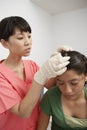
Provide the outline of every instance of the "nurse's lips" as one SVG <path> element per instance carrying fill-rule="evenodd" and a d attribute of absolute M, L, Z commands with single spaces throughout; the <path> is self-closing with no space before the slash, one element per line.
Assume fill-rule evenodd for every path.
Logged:
<path fill-rule="evenodd" d="M 27 48 L 26 51 L 29 52 L 31 51 L 31 48 Z"/>

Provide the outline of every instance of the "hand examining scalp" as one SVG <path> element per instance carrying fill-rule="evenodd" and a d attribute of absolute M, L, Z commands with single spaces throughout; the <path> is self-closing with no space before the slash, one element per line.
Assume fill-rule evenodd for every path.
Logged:
<path fill-rule="evenodd" d="M 44 85 L 47 79 L 53 78 L 64 73 L 66 71 L 67 67 L 66 67 L 69 63 L 69 61 L 67 61 L 71 58 L 68 56 L 64 56 L 66 57 L 61 56 L 61 53 L 57 53 L 56 55 L 50 57 L 50 59 L 45 62 L 41 67 L 38 72 L 37 71 L 34 77 L 34 80 L 38 83 L 42 85 Z"/>
<path fill-rule="evenodd" d="M 56 51 L 61 53 L 61 51 L 64 51 L 62 50 L 67 51 L 73 51 L 72 47 L 67 45 L 63 45 L 61 46 L 57 49 L 58 50 Z"/>
<path fill-rule="evenodd" d="M 63 45 L 58 48 L 57 49 L 51 56 L 51 57 L 58 54 L 59 53 L 61 53 L 63 51 L 73 51 L 72 47 L 67 45 Z"/>

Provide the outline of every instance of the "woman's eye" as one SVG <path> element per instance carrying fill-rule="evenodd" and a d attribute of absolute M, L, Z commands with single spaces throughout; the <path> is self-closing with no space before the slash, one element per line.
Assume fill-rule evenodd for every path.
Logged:
<path fill-rule="evenodd" d="M 75 82 L 70 84 L 74 85 L 77 85 L 79 83 L 77 82 Z"/>
<path fill-rule="evenodd" d="M 16 39 L 20 40 L 24 38 L 23 37 L 19 37 Z"/>

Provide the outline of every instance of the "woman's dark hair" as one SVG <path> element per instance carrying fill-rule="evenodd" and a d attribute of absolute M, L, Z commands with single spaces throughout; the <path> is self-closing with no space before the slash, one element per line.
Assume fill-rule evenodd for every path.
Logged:
<path fill-rule="evenodd" d="M 18 16 L 9 16 L 11 17 L 7 17 L 1 20 L 0 23 L 0 40 L 3 39 L 7 41 L 8 41 L 9 37 L 14 34 L 16 28 L 18 28 L 22 33 L 24 31 L 25 32 L 29 31 L 27 32 L 31 33 L 31 28 L 27 21 L 23 18 Z"/>
<path fill-rule="evenodd" d="M 80 53 L 81 52 L 73 51 L 62 51 L 61 54 L 63 56 L 70 56 L 70 61 L 69 59 L 70 62 L 67 66 L 67 70 L 73 70 L 77 72 L 79 74 L 83 74 L 81 73 L 86 74 L 87 74 L 87 57 Z"/>

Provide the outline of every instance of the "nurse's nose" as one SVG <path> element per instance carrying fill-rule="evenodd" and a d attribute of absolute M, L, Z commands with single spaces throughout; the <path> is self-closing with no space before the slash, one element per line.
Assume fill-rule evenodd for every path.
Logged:
<path fill-rule="evenodd" d="M 27 38 L 25 38 L 25 43 L 24 41 L 25 45 L 27 45 L 31 44 L 31 39 Z"/>

